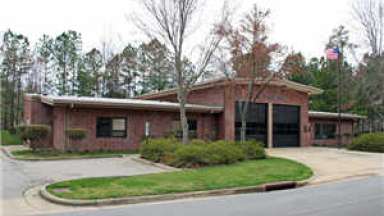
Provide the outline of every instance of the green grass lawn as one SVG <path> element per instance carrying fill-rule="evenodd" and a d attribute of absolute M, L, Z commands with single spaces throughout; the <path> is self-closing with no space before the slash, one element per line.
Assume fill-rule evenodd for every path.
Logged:
<path fill-rule="evenodd" d="M 59 197 L 71 199 L 96 199 L 113 198 L 146 195 L 156 195 L 161 194 L 208 190 L 229 188 L 250 186 L 254 186 L 270 182 L 285 181 L 295 181 L 307 179 L 312 176 L 312 172 L 310 168 L 297 162 L 290 160 L 278 158 L 268 158 L 270 159 L 248 161 L 227 165 L 180 171 L 125 177 L 110 177 L 81 179 L 61 182 L 50 185 L 46 188 L 49 192 Z"/>
<path fill-rule="evenodd" d="M 22 141 L 17 135 L 9 133 L 7 130 L 0 130 L 0 133 L 1 145 L 21 145 L 22 143 Z"/>
<path fill-rule="evenodd" d="M 136 151 L 111 151 L 89 152 L 61 152 L 57 151 L 41 150 L 31 151 L 33 150 L 16 150 L 11 153 L 17 158 L 20 159 L 27 159 L 32 160 L 36 159 L 43 160 L 66 159 L 88 158 L 96 158 L 117 157 L 122 156 L 128 154 L 133 154 L 138 152 Z"/>

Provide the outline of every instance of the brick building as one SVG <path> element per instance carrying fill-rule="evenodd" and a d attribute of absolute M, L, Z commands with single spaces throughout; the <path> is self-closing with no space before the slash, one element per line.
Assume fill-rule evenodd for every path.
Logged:
<path fill-rule="evenodd" d="M 26 124 L 45 124 L 51 127 L 51 135 L 41 142 L 41 147 L 62 150 L 91 151 L 104 150 L 118 150 L 135 149 L 139 147 L 141 140 L 147 136 L 154 137 L 161 137 L 173 134 L 178 135 L 180 126 L 176 89 L 171 89 L 141 96 L 135 99 L 117 99 L 59 96 L 25 95 L 24 120 Z M 256 139 L 264 142 L 266 147 L 284 147 L 309 146 L 314 144 L 327 145 L 335 145 L 337 141 L 337 117 L 334 113 L 314 112 L 309 111 L 309 99 L 311 95 L 321 94 L 323 90 L 286 80 L 276 80 L 270 82 L 255 103 L 251 103 L 247 118 L 247 139 Z M 218 79 L 200 83 L 194 86 L 188 96 L 187 114 L 189 127 L 191 136 L 200 139 L 215 140 L 219 139 L 232 140 L 239 140 L 240 128 L 240 121 L 237 103 L 244 101 L 247 94 L 247 78 L 239 78 L 232 79 Z M 341 132 L 344 144 L 349 143 L 354 133 L 353 129 L 356 122 L 361 117 L 350 114 L 343 114 Z M 80 128 L 86 129 L 87 135 L 85 139 L 80 141 L 69 140 L 65 134 L 65 129 Z M 256 88 L 260 87 L 260 83 L 256 83 Z"/>

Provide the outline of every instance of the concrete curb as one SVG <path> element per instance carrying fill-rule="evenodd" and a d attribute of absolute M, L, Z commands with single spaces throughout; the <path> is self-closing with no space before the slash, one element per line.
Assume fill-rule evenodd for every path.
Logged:
<path fill-rule="evenodd" d="M 141 158 L 140 155 L 134 155 L 136 156 L 132 156 L 131 159 L 136 162 L 146 165 L 154 166 L 165 170 L 174 171 L 178 171 L 183 169 L 181 169 L 169 166 L 159 163 L 155 163 L 151 161 Z"/>
<path fill-rule="evenodd" d="M 127 157 L 132 158 L 136 155 L 134 154 L 123 154 L 111 156 L 95 157 L 84 157 L 60 158 L 19 158 L 14 156 L 7 148 L 1 147 L 2 152 L 9 158 L 14 160 L 23 161 L 29 161 L 33 162 L 44 161 L 58 161 L 77 160 L 81 160 L 100 159 L 121 158 L 125 158 Z"/>
<path fill-rule="evenodd" d="M 58 197 L 48 192 L 46 188 L 49 185 L 45 185 L 41 188 L 39 193 L 42 198 L 50 202 L 63 205 L 72 206 L 102 206 L 111 205 L 132 204 L 152 202 L 162 201 L 166 201 L 189 198 L 230 195 L 250 193 L 271 191 L 272 190 L 281 187 L 285 189 L 301 187 L 308 184 L 310 180 L 305 180 L 301 181 L 288 181 L 271 183 L 255 186 L 235 188 L 214 190 L 179 193 L 159 195 L 137 196 L 128 197 L 122 198 L 100 199 L 90 200 L 80 200 L 66 199 Z"/>
<path fill-rule="evenodd" d="M 1 151 L 5 154 L 4 155 L 11 159 L 17 160 L 19 159 L 16 159 L 10 151 L 8 151 L 8 149 L 4 147 L 1 147 Z"/>

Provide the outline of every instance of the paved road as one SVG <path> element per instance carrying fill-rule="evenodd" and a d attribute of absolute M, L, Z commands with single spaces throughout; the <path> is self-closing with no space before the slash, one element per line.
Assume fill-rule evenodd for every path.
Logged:
<path fill-rule="evenodd" d="M 57 216 L 84 216 L 88 215 L 97 216 L 125 216 L 142 215 L 149 216 L 153 215 L 160 216 L 197 216 L 212 216 L 216 215 L 223 216 L 254 216 L 256 215 L 269 216 L 283 215 L 288 216 L 379 216 L 384 215 L 384 178 L 376 176 L 358 180 L 351 180 L 314 186 L 310 186 L 298 189 L 266 193 L 262 193 L 239 195 L 191 200 L 174 201 L 165 203 L 149 204 L 141 204 L 108 208 L 101 208 L 90 210 L 79 210 L 66 213 L 50 214 Z"/>
<path fill-rule="evenodd" d="M 50 182 L 76 178 L 88 177 L 134 175 L 158 172 L 165 171 L 159 168 L 142 164 L 134 161 L 130 158 L 89 159 L 83 160 L 49 161 L 37 161 L 33 162 L 13 160 L 7 157 L 1 151 L 0 156 L 0 193 L 1 197 L 0 204 L 0 215 L 8 216 L 32 214 L 34 213 L 39 214 L 43 211 L 48 210 L 64 210 L 69 209 L 49 203 L 40 202 L 41 199 L 34 199 L 34 197 L 27 197 L 24 193 L 29 189 Z"/>

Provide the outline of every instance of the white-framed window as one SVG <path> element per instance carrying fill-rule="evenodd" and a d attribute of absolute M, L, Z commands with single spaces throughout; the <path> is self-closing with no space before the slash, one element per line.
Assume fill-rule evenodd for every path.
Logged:
<path fill-rule="evenodd" d="M 145 132 L 144 130 L 145 134 L 145 137 L 149 137 L 150 135 L 150 123 L 151 122 L 147 121 L 145 123 L 145 129 L 144 127 Z"/>
<path fill-rule="evenodd" d="M 98 117 L 96 123 L 96 137 L 105 138 L 112 138 L 114 137 L 119 138 L 123 138 L 127 137 L 127 119 L 124 117 Z"/>

